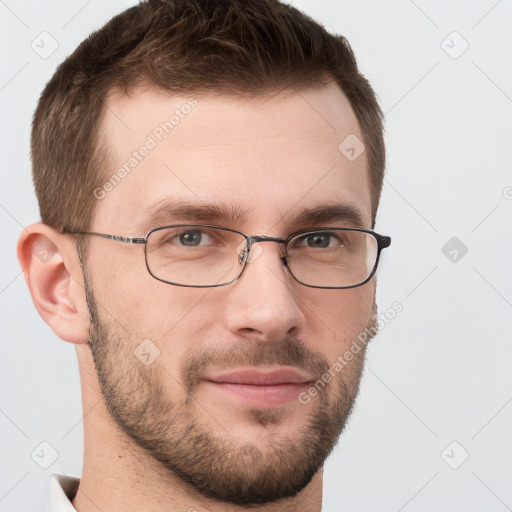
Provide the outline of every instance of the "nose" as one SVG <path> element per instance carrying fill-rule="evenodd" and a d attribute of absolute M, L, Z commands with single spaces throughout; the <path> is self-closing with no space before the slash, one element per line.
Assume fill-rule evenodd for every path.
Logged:
<path fill-rule="evenodd" d="M 297 286 L 302 286 L 295 282 L 282 261 L 279 244 L 263 242 L 259 242 L 251 248 L 252 256 L 246 266 L 240 279 L 227 288 L 228 297 L 224 310 L 224 321 L 228 329 L 237 336 L 262 341 L 278 340 L 287 335 L 295 335 L 302 329 L 305 320 L 298 293 Z"/>

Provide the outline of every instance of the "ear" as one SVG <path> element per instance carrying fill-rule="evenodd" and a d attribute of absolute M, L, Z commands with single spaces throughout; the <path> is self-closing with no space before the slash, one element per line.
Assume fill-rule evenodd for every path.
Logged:
<path fill-rule="evenodd" d="M 18 258 L 33 301 L 39 314 L 52 329 L 61 339 L 76 344 L 88 342 L 89 311 L 87 307 L 83 285 L 83 275 L 74 240 L 69 235 L 63 234 L 42 223 L 35 223 L 26 228 L 20 235 L 17 248 Z"/>

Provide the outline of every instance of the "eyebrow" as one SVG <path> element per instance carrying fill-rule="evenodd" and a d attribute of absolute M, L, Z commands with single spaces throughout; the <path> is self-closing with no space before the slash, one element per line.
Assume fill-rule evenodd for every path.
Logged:
<path fill-rule="evenodd" d="M 313 207 L 297 208 L 286 214 L 286 218 L 290 220 L 292 224 L 307 227 L 307 224 L 313 224 L 317 226 L 323 223 L 331 223 L 336 222 L 342 224 L 340 227 L 350 227 L 365 228 L 369 223 L 360 209 L 354 205 L 350 204 L 334 203 Z"/>
<path fill-rule="evenodd" d="M 145 210 L 146 221 L 144 221 L 143 228 L 146 232 L 156 227 L 163 226 L 170 223 L 185 222 L 190 222 L 223 223 L 236 225 L 241 224 L 247 221 L 249 217 L 250 211 L 244 209 L 237 205 L 230 206 L 222 204 L 191 204 L 180 199 L 165 199 Z"/>
<path fill-rule="evenodd" d="M 144 214 L 146 218 L 141 229 L 146 233 L 152 229 L 170 224 L 183 222 L 217 224 L 233 228 L 247 222 L 253 210 L 244 208 L 240 205 L 210 204 L 192 204 L 186 200 L 168 198 L 145 209 Z M 351 204 L 334 203 L 310 207 L 297 207 L 283 214 L 282 218 L 294 227 L 299 229 L 318 226 L 328 223 L 339 223 L 341 227 L 347 227 L 366 228 L 368 223 L 365 216 L 359 208 Z"/>

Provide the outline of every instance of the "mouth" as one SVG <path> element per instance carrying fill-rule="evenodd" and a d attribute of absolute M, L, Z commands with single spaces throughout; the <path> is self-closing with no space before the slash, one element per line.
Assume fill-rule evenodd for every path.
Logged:
<path fill-rule="evenodd" d="M 313 381 L 312 376 L 294 368 L 285 367 L 277 368 L 242 368 L 237 370 L 209 375 L 204 378 L 204 383 L 218 393 L 222 394 L 230 399 L 254 406 L 266 407 L 282 405 L 292 400 L 296 400 L 299 394 L 310 386 Z"/>

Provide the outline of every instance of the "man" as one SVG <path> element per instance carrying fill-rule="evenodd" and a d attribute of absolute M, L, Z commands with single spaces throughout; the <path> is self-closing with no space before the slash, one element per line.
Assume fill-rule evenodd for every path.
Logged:
<path fill-rule="evenodd" d="M 321 510 L 322 467 L 350 415 L 363 369 L 366 341 L 348 358 L 341 357 L 363 333 L 376 331 L 375 276 L 380 253 L 391 239 L 373 232 L 384 172 L 382 115 L 370 85 L 359 72 L 346 39 L 332 35 L 296 9 L 273 0 L 162 0 L 145 2 L 118 15 L 88 38 L 59 68 L 43 92 L 34 119 L 32 138 L 33 173 L 42 219 L 22 233 L 17 251 L 36 309 L 59 337 L 76 345 L 81 377 L 84 418 L 84 465 L 81 480 L 60 474 L 52 477 L 52 511 L 148 511 Z"/>

